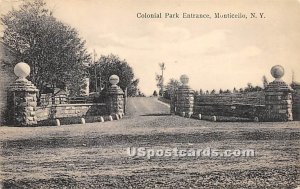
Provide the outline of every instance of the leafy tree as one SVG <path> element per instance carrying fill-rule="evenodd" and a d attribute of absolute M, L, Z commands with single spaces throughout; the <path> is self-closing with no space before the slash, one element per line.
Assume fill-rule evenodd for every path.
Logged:
<path fill-rule="evenodd" d="M 234 87 L 233 92 L 234 93 L 238 93 L 238 89 L 237 91 L 236 87 Z"/>
<path fill-rule="evenodd" d="M 153 95 L 154 97 L 158 96 L 156 89 L 155 91 L 154 89 Z"/>
<path fill-rule="evenodd" d="M 201 96 L 202 95 L 204 94 L 204 93 L 202 89 L 201 88 L 199 92 Z"/>
<path fill-rule="evenodd" d="M 139 81 L 139 79 L 134 79 L 136 80 L 133 80 L 129 86 L 128 85 L 127 92 L 128 96 L 135 96 L 137 94 L 141 93 L 141 92 L 138 87 Z"/>
<path fill-rule="evenodd" d="M 250 92 L 253 91 L 253 87 L 254 88 L 252 84 L 253 83 L 247 83 L 247 86 L 244 91 L 246 92 Z"/>
<path fill-rule="evenodd" d="M 164 91 L 164 93 L 162 95 L 163 98 L 167 99 L 171 99 L 171 96 L 168 90 Z"/>
<path fill-rule="evenodd" d="M 222 94 L 223 92 L 223 90 L 221 88 L 219 91 L 219 94 Z"/>
<path fill-rule="evenodd" d="M 269 83 L 265 75 L 262 77 L 263 87 L 266 88 Z"/>
<path fill-rule="evenodd" d="M 264 89 L 262 87 L 258 86 L 253 86 L 250 82 L 245 89 L 245 92 L 254 92 L 261 91 Z"/>
<path fill-rule="evenodd" d="M 30 79 L 41 91 L 45 90 L 45 86 L 50 85 L 54 92 L 54 87 L 68 87 L 71 94 L 78 95 L 83 84 L 83 79 L 86 75 L 84 63 L 89 62 L 90 58 L 85 47 L 85 42 L 79 36 L 77 31 L 73 28 L 57 20 L 47 8 L 45 2 L 42 0 L 35 0 L 23 3 L 18 10 L 12 10 L 5 15 L 1 17 L 1 21 L 5 28 L 3 38 L 4 43 L 5 43 L 16 52 L 16 58 L 18 62 L 21 61 L 28 63 L 31 67 Z"/>
<path fill-rule="evenodd" d="M 138 89 L 138 97 L 145 97 L 145 94 Z"/>
<path fill-rule="evenodd" d="M 167 84 L 166 89 L 169 93 L 170 94 L 174 94 L 176 90 L 177 90 L 180 85 L 180 82 L 177 80 L 172 78 L 172 80 L 171 78 Z"/>
<path fill-rule="evenodd" d="M 223 92 L 228 94 L 232 92 L 228 89 Z"/>
<path fill-rule="evenodd" d="M 213 89 L 210 94 L 216 94 L 216 93 L 215 89 Z"/>
<path fill-rule="evenodd" d="M 163 96 L 164 97 L 168 99 L 170 99 L 172 94 L 173 95 L 174 95 L 176 90 L 177 90 L 180 85 L 180 82 L 178 80 L 171 78 L 173 79 L 170 79 L 166 86 L 166 90 L 164 91 Z"/>
<path fill-rule="evenodd" d="M 259 86 L 255 86 L 253 89 L 253 91 L 262 91 L 263 89 L 263 88 Z"/>
<path fill-rule="evenodd" d="M 159 96 L 163 96 L 163 92 L 160 88 L 159 92 Z"/>
<path fill-rule="evenodd" d="M 90 75 L 93 75 L 96 68 L 97 75 L 101 80 L 101 85 L 105 86 L 104 87 L 104 88 L 108 88 L 110 84 L 109 81 L 109 77 L 112 75 L 118 75 L 120 80 L 118 85 L 124 90 L 127 88 L 128 90 L 128 95 L 131 95 L 136 94 L 139 81 L 138 79 L 134 79 L 134 73 L 132 67 L 130 67 L 126 60 L 121 60 L 117 55 L 111 54 L 106 56 L 102 55 L 95 64 L 91 65 L 89 69 L 90 73 Z M 91 87 L 95 86 L 95 80 L 91 79 Z M 92 90 L 96 90 L 94 89 L 92 88 Z"/>

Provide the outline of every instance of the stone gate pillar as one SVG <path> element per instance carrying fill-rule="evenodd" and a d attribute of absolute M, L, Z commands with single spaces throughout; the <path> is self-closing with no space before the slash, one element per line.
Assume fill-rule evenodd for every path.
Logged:
<path fill-rule="evenodd" d="M 19 77 L 9 88 L 8 95 L 8 115 L 9 119 L 8 122 L 13 125 L 20 126 L 29 126 L 37 124 L 36 110 L 37 102 L 37 95 L 38 89 L 29 81 L 25 78 L 30 74 L 30 67 L 25 63 L 20 62 L 16 65 L 14 69 L 15 75 Z"/>
<path fill-rule="evenodd" d="M 271 72 L 272 76 L 276 79 L 273 82 L 269 83 L 267 87 L 265 89 L 265 93 L 266 115 L 266 121 L 291 121 L 293 120 L 292 111 L 292 91 L 291 87 L 284 82 L 281 78 L 283 77 L 284 73 L 284 69 L 281 65 L 277 65 L 272 67 Z"/>
<path fill-rule="evenodd" d="M 122 89 L 118 86 L 117 85 L 119 82 L 119 78 L 117 75 L 113 75 L 111 76 L 110 76 L 109 80 L 112 85 L 111 86 L 108 90 L 107 95 L 108 95 L 107 102 L 107 108 L 110 115 L 122 114 L 123 116 L 124 112 L 124 93 Z"/>
<path fill-rule="evenodd" d="M 181 115 L 186 117 L 190 117 L 193 113 L 194 101 L 194 90 L 191 89 L 188 85 L 188 83 L 189 79 L 187 75 L 182 75 L 180 78 L 180 80 L 182 84 L 178 89 L 176 92 L 176 105 L 175 112 L 177 115 Z"/>

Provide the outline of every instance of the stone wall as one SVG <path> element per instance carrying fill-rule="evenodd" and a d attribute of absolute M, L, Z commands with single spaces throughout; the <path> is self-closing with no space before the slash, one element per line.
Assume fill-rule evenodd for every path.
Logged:
<path fill-rule="evenodd" d="M 40 105 L 37 107 L 37 97 L 38 89 L 31 82 L 26 79 L 30 73 L 30 69 L 29 65 L 23 62 L 19 62 L 14 68 L 14 72 L 18 79 L 9 86 L 9 91 L 7 101 L 9 105 L 6 114 L 8 118 L 7 124 L 17 126 L 34 126 L 49 120 L 53 120 L 59 118 L 70 118 L 71 120 L 84 117 L 94 117 L 108 115 L 110 120 L 113 120 L 113 115 L 118 119 L 124 115 L 124 93 L 121 88 L 117 85 L 119 81 L 119 77 L 113 74 L 109 79 L 112 85 L 108 90 L 106 103 L 86 103 L 66 104 L 66 99 L 65 95 L 62 102 L 60 98 L 60 100 L 56 102 L 56 98 L 52 104 L 45 103 L 46 98 L 40 101 Z M 58 125 L 60 125 L 59 120 L 56 120 Z M 85 122 L 83 118 L 81 122 Z M 55 104 L 57 103 L 64 103 L 62 104 Z"/>
<path fill-rule="evenodd" d="M 262 91 L 260 92 L 239 93 L 227 94 L 203 95 L 196 95 L 195 98 L 194 110 L 194 114 L 198 114 L 216 116 L 225 116 L 236 117 L 249 118 L 253 119 L 257 116 L 261 121 L 265 112 L 264 99 L 264 94 Z"/>
<path fill-rule="evenodd" d="M 296 92 L 287 84 L 282 80 L 284 73 L 284 69 L 281 65 L 276 65 L 272 67 L 270 72 L 274 79 L 275 80 L 271 82 L 265 87 L 264 91 L 252 93 L 239 93 L 227 94 L 205 95 L 199 95 L 195 96 L 194 105 L 194 109 L 193 111 L 194 115 L 200 114 L 214 116 L 220 116 L 237 117 L 248 118 L 261 121 L 293 121 L 293 113 L 297 115 L 294 116 L 298 119 L 299 115 L 299 92 L 296 84 Z M 175 105 L 178 104 L 178 97 L 175 101 Z M 185 96 L 178 93 L 181 98 Z"/>
<path fill-rule="evenodd" d="M 264 115 L 266 110 L 264 105 L 260 105 L 240 104 L 217 104 L 203 105 L 199 104 L 194 106 L 194 114 L 208 115 L 213 116 L 220 116 L 237 117 L 254 119 L 256 116 L 260 121 L 264 120 Z"/>
<path fill-rule="evenodd" d="M 200 95 L 196 95 L 195 98 L 195 103 L 198 104 L 206 105 L 215 104 L 240 104 L 259 105 L 264 105 L 265 103 L 265 98 L 263 90 L 258 92 L 236 93 L 220 94 Z"/>
<path fill-rule="evenodd" d="M 70 117 L 75 117 L 94 116 L 107 115 L 108 113 L 107 108 L 105 103 L 91 103 L 89 104 L 62 104 L 50 105 L 43 107 L 42 106 L 38 107 L 37 108 L 36 112 L 37 120 L 40 121 L 48 119 L 52 119 Z"/>

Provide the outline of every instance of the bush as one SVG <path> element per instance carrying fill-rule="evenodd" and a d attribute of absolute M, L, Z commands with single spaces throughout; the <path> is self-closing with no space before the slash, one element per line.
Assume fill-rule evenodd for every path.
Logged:
<path fill-rule="evenodd" d="M 171 98 L 171 97 L 168 91 L 165 91 L 163 94 L 163 98 L 170 100 Z"/>

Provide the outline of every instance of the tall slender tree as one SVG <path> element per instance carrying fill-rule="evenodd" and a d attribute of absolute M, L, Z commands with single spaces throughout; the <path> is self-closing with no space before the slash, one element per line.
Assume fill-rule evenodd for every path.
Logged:
<path fill-rule="evenodd" d="M 160 92 L 159 92 L 161 96 L 163 96 L 164 90 L 164 71 L 166 68 L 165 63 L 161 62 L 163 63 L 159 63 L 159 66 L 161 70 L 161 75 L 158 77 L 157 78 L 160 89 Z"/>

